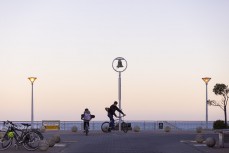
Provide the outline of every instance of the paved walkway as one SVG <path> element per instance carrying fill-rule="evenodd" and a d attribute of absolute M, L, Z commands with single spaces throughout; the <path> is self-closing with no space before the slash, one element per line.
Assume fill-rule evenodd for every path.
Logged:
<path fill-rule="evenodd" d="M 61 138 L 61 142 L 53 147 L 48 149 L 46 152 L 49 153 L 229 153 L 229 145 L 227 144 L 225 148 L 219 148 L 218 143 L 214 148 L 210 148 L 203 144 L 198 144 L 194 141 L 195 139 L 196 133 L 192 132 L 174 132 L 166 133 L 162 131 L 143 131 L 138 133 L 130 131 L 131 132 L 126 133 L 115 131 L 110 132 L 112 133 L 103 133 L 99 131 L 91 131 L 87 137 L 80 131 L 76 133 L 72 133 L 71 131 L 50 131 L 45 133 L 44 134 L 45 138 L 50 138 L 54 134 L 60 134 Z M 30 152 L 21 147 L 17 150 L 12 147 L 7 150 L 0 152 L 23 153 Z M 211 132 L 207 132 L 209 133 L 204 133 L 205 138 L 210 137 L 208 136 L 215 137 L 218 142 L 218 134 Z M 38 150 L 36 151 L 31 151 L 34 153 L 39 153 L 43 152 Z"/>

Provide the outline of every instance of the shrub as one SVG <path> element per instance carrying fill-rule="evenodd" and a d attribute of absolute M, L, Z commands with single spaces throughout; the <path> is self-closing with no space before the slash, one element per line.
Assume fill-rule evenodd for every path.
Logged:
<path fill-rule="evenodd" d="M 213 128 L 216 129 L 222 129 L 226 128 L 225 124 L 223 120 L 216 120 L 213 124 Z"/>

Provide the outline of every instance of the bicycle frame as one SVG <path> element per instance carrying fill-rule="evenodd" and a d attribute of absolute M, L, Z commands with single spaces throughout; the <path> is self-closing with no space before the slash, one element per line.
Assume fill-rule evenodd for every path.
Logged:
<path fill-rule="evenodd" d="M 114 125 L 115 129 L 111 129 L 110 125 L 111 121 L 107 121 L 103 122 L 101 126 L 101 130 L 106 133 L 111 131 L 112 130 L 119 130 L 119 119 L 121 121 L 121 130 L 125 132 L 125 134 L 128 130 L 128 127 L 127 122 L 126 124 L 122 118 L 123 116 L 120 117 L 118 117 L 118 119 L 114 119 Z"/>
<path fill-rule="evenodd" d="M 25 140 L 24 136 L 25 136 L 27 132 L 26 132 L 23 130 L 16 128 L 14 124 L 13 124 L 11 125 L 10 125 L 6 133 L 7 134 L 9 132 L 13 132 L 14 133 L 14 137 L 12 139 L 14 138 L 16 142 L 17 145 L 21 145 Z M 21 132 L 20 136 L 19 134 L 18 131 L 19 132 Z"/>

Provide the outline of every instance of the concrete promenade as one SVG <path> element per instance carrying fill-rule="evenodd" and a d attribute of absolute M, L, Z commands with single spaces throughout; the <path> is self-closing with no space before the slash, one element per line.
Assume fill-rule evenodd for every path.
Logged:
<path fill-rule="evenodd" d="M 115 131 L 110 132 L 112 133 L 103 133 L 100 131 L 90 131 L 89 135 L 87 136 L 81 131 L 74 133 L 70 131 L 49 131 L 44 133 L 45 138 L 49 138 L 55 134 L 60 134 L 61 138 L 61 142 L 50 148 L 46 151 L 27 151 L 21 146 L 17 149 L 12 146 L 12 147 L 5 151 L 0 152 L 21 153 L 31 152 L 36 153 L 46 152 L 49 153 L 229 153 L 229 147 L 228 143 L 224 148 L 219 148 L 218 144 L 212 148 L 207 147 L 205 144 L 198 144 L 194 141 L 196 136 L 196 132 L 178 131 L 173 131 L 169 133 L 165 133 L 164 131 L 142 131 L 138 133 L 130 131 L 126 133 Z M 218 136 L 216 133 L 209 131 L 211 132 L 204 132 L 203 134 L 205 138 L 210 137 L 214 137 L 218 142 Z"/>

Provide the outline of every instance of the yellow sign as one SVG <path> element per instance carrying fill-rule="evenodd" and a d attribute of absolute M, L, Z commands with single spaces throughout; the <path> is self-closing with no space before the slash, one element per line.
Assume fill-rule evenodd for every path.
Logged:
<path fill-rule="evenodd" d="M 44 126 L 46 130 L 60 130 L 60 120 L 42 120 L 42 126 Z"/>

